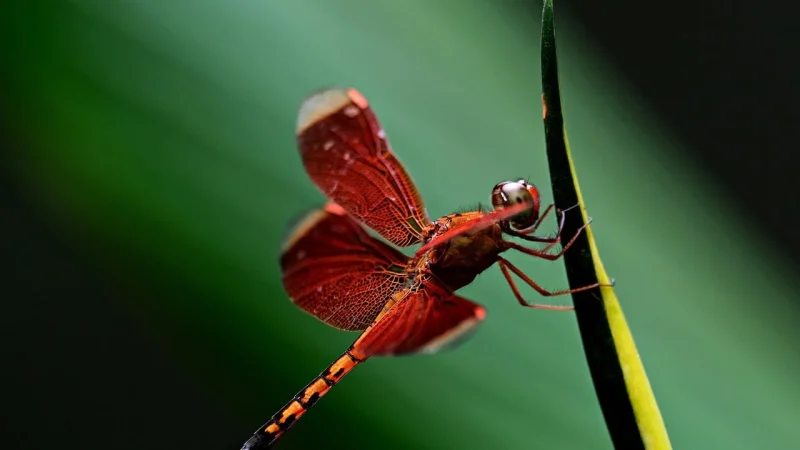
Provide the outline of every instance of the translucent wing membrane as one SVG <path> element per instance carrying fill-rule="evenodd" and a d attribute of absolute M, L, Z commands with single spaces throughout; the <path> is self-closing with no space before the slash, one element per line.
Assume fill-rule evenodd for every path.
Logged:
<path fill-rule="evenodd" d="M 441 350 L 453 348 L 464 340 L 485 317 L 485 309 L 481 306 L 457 295 L 425 285 L 420 289 L 397 294 L 398 301 L 371 327 L 365 332 L 352 347 L 362 354 L 372 356 L 385 356 L 418 353 L 435 353 Z"/>
<path fill-rule="evenodd" d="M 399 246 L 406 246 L 421 242 L 422 231 L 430 222 L 422 200 L 409 175 L 390 149 L 385 133 L 364 97 L 354 89 L 334 88 L 316 93 L 307 99 L 300 108 L 297 125 L 297 137 L 299 150 L 306 170 L 310 177 L 326 196 L 344 208 L 350 215 L 376 231 L 389 241 Z"/>
<path fill-rule="evenodd" d="M 281 260 L 284 287 L 291 298 L 299 307 L 330 325 L 343 330 L 362 330 L 368 327 L 395 293 L 405 288 L 407 279 L 406 268 L 409 259 L 397 250 L 369 235 L 366 230 L 335 204 L 330 204 L 324 208 L 312 211 L 296 224 L 286 240 Z"/>

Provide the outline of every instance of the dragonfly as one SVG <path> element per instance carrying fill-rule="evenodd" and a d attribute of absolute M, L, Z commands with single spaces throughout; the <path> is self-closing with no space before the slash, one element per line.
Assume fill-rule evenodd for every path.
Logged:
<path fill-rule="evenodd" d="M 567 210 L 559 211 L 560 223 L 554 236 L 540 237 L 533 234 L 555 206 L 550 204 L 540 216 L 540 191 L 526 180 L 506 181 L 496 184 L 490 194 L 492 210 L 481 208 L 447 215 L 432 221 L 410 176 L 390 148 L 386 134 L 365 97 L 355 88 L 328 88 L 312 94 L 300 106 L 295 130 L 299 152 L 307 174 L 329 202 L 305 215 L 290 230 L 284 242 L 280 259 L 283 287 L 295 305 L 325 323 L 341 330 L 362 332 L 352 345 L 254 433 L 241 450 L 261 450 L 269 448 L 351 370 L 371 357 L 434 353 L 455 347 L 471 335 L 487 314 L 484 307 L 454 293 L 497 263 L 518 303 L 526 307 L 568 311 L 574 307 L 531 303 L 524 299 L 512 274 L 543 296 L 558 296 L 600 287 L 600 283 L 556 292 L 545 289 L 501 255 L 509 249 L 547 260 L 556 260 L 566 252 L 589 223 L 584 224 L 559 251 L 551 251 L 560 239 Z M 506 235 L 546 246 L 538 249 L 506 239 Z M 413 256 L 408 256 L 395 247 L 406 247 L 422 243 Z M 370 235 L 368 228 L 384 239 Z"/>

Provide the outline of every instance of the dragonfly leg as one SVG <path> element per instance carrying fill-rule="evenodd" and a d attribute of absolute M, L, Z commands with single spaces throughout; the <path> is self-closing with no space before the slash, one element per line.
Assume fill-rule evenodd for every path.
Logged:
<path fill-rule="evenodd" d="M 566 213 L 579 205 L 574 205 L 564 210 L 558 210 L 558 214 L 560 217 L 559 223 L 556 234 L 553 236 L 544 237 L 540 236 L 530 236 L 541 224 L 544 219 L 553 208 L 553 204 L 551 204 L 533 227 L 529 229 L 521 231 L 514 230 L 509 228 L 503 230 L 508 234 L 532 242 L 546 243 L 551 244 L 540 250 L 542 252 L 548 252 L 555 244 L 559 242 L 563 229 L 565 221 Z"/>
<path fill-rule="evenodd" d="M 543 222 L 546 217 L 547 217 L 554 207 L 554 204 L 550 204 L 534 224 L 534 225 L 527 229 L 518 231 L 516 230 L 511 230 L 515 233 L 512 233 L 516 235 L 518 234 L 527 236 L 535 232 L 540 226 Z M 548 239 L 544 238 L 531 236 L 531 238 L 538 239 Z M 541 242 L 540 240 L 536 242 Z"/>
<path fill-rule="evenodd" d="M 547 297 L 559 296 L 589 290 L 601 286 L 599 283 L 572 289 L 567 289 L 552 291 L 546 289 L 534 281 L 521 270 L 510 262 L 504 258 L 500 257 L 498 263 L 518 302 L 523 306 L 543 309 L 566 310 L 571 310 L 575 308 L 571 306 L 562 306 L 544 305 L 527 302 L 521 295 L 511 275 L 511 271 L 541 295 Z"/>
<path fill-rule="evenodd" d="M 546 252 L 547 251 L 558 243 L 562 232 L 565 220 L 565 212 L 560 210 L 559 214 L 561 217 L 557 231 L 555 235 L 546 237 L 538 236 L 530 236 L 540 225 L 542 221 L 553 207 L 552 203 L 534 226 L 526 230 L 520 231 L 514 230 L 509 227 L 504 228 L 503 231 L 508 234 L 531 242 L 546 243 L 550 244 L 540 251 Z"/>
<path fill-rule="evenodd" d="M 543 249 L 533 249 L 513 242 L 507 241 L 505 242 L 506 248 L 514 249 L 529 255 L 535 256 L 546 260 L 553 261 L 561 257 L 573 244 L 577 239 L 581 233 L 591 222 L 591 217 L 588 222 L 579 228 L 575 234 L 566 245 L 564 245 L 560 251 L 556 253 L 548 253 L 549 249 L 555 245 L 555 241 Z M 560 229 L 559 229 L 559 236 L 561 231 Z"/>
<path fill-rule="evenodd" d="M 532 303 L 525 300 L 522 296 L 511 274 L 513 272 L 522 278 L 525 282 L 529 284 L 542 295 L 546 296 L 561 295 L 558 293 L 551 293 L 526 276 L 520 270 L 507 260 L 501 257 L 498 261 L 499 266 L 513 293 L 520 305 L 531 308 L 555 310 L 573 310 L 574 306 L 563 306 Z"/>

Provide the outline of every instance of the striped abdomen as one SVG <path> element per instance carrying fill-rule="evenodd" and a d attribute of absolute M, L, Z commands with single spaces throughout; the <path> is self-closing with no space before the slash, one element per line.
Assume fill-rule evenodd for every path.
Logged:
<path fill-rule="evenodd" d="M 282 408 L 245 443 L 241 450 L 260 450 L 267 449 L 304 414 L 310 408 L 348 373 L 356 366 L 367 359 L 366 355 L 361 354 L 351 346 L 348 350 L 333 362 L 329 367 L 313 380 Z"/>

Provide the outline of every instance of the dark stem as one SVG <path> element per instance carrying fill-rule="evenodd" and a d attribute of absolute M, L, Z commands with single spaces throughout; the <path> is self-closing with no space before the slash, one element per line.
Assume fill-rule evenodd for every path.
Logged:
<path fill-rule="evenodd" d="M 645 449 L 644 443 L 638 428 L 607 318 L 599 289 L 596 288 L 572 294 L 578 324 L 587 361 L 601 408 L 614 446 L 620 449 Z M 546 106 L 546 116 L 544 120 L 547 155 L 555 204 L 558 208 L 565 209 L 578 203 L 578 196 L 570 167 L 567 151 L 558 76 L 553 5 L 551 0 L 545 0 L 543 11 L 541 53 L 543 100 Z M 571 248 L 563 257 L 570 288 L 592 285 L 598 283 L 590 251 L 588 238 L 585 233 L 580 235 Z M 561 236 L 562 244 L 573 236 L 584 223 L 580 208 L 575 208 L 567 213 L 566 222 Z"/>

